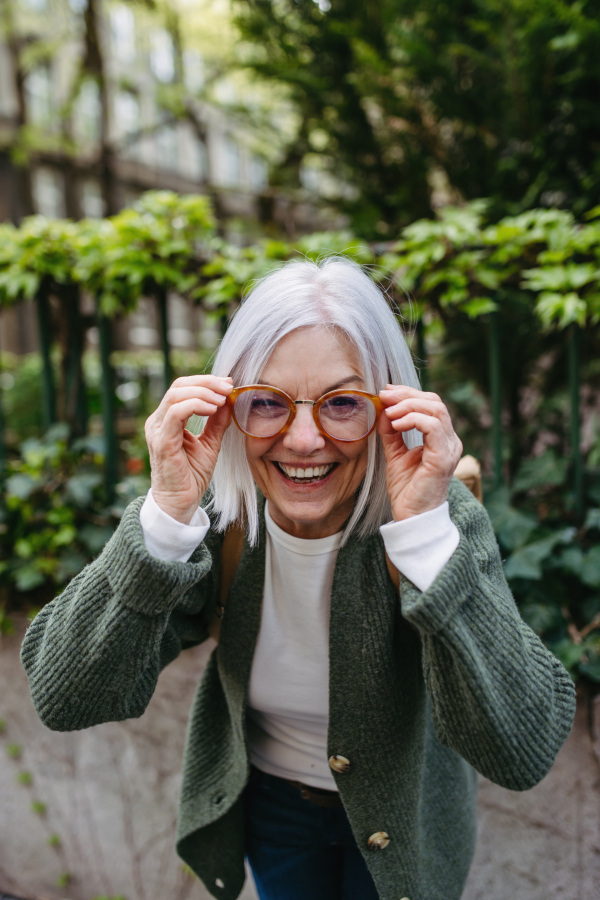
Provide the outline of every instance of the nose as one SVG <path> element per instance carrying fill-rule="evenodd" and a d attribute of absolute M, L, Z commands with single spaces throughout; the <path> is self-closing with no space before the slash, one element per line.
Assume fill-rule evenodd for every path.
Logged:
<path fill-rule="evenodd" d="M 318 430 L 315 424 L 312 413 L 312 407 L 301 405 L 297 407 L 296 415 L 291 425 L 284 435 L 283 443 L 285 448 L 299 455 L 307 455 L 321 449 L 325 446 L 325 440 L 323 436 Z"/>

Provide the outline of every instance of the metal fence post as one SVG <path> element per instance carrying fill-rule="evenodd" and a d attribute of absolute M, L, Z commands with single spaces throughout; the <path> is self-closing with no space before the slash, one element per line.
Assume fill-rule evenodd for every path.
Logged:
<path fill-rule="evenodd" d="M 0 384 L 0 478 L 4 471 L 7 456 L 5 434 L 5 419 L 2 393 L 3 389 Z M 1 367 L 0 369 L 0 375 L 1 373 Z"/>
<path fill-rule="evenodd" d="M 427 366 L 427 352 L 425 338 L 425 329 L 422 316 L 418 321 L 416 326 L 417 352 L 418 360 L 420 364 L 419 369 L 419 375 L 422 391 L 429 391 L 429 374 Z"/>
<path fill-rule="evenodd" d="M 110 363 L 111 343 L 111 323 L 108 317 L 103 315 L 98 308 L 97 315 L 101 369 L 102 408 L 105 448 L 104 473 L 106 490 L 108 502 L 111 503 L 114 497 L 115 486 L 118 480 L 118 449 L 115 426 L 116 410 L 114 389 L 115 385 L 114 371 Z"/>
<path fill-rule="evenodd" d="M 567 339 L 567 351 L 570 409 L 570 435 L 574 505 L 576 516 L 582 517 L 584 509 L 584 471 L 580 440 L 581 423 L 580 402 L 580 327 L 574 322 L 570 327 Z"/>
<path fill-rule="evenodd" d="M 158 306 L 161 347 L 163 353 L 164 389 L 166 393 L 171 384 L 173 379 L 173 374 L 170 357 L 170 347 L 168 335 L 168 320 L 167 297 L 167 292 L 162 286 L 157 286 L 156 298 Z"/>
<path fill-rule="evenodd" d="M 42 359 L 42 400 L 44 424 L 46 430 L 56 421 L 56 401 L 55 382 L 51 359 L 51 344 L 50 311 L 48 292 L 47 288 L 42 284 L 37 295 L 36 300 L 40 352 Z"/>
<path fill-rule="evenodd" d="M 491 433 L 493 457 L 493 476 L 494 488 L 500 487 L 503 483 L 502 415 L 501 362 L 499 319 L 498 312 L 494 311 L 489 314 L 488 323 L 489 353 L 489 375 L 492 421 Z"/>

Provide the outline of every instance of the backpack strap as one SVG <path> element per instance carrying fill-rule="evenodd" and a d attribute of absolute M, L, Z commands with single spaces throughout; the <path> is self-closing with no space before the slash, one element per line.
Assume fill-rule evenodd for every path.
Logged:
<path fill-rule="evenodd" d="M 230 587 L 235 576 L 243 548 L 245 533 L 245 529 L 235 522 L 226 529 L 221 551 L 221 560 L 219 600 L 214 609 L 209 626 L 209 634 L 218 643 L 220 634 L 221 622 L 224 612 Z"/>
<path fill-rule="evenodd" d="M 386 552 L 385 556 L 387 569 L 391 579 L 396 589 L 399 590 L 400 578 L 399 570 L 395 567 Z"/>

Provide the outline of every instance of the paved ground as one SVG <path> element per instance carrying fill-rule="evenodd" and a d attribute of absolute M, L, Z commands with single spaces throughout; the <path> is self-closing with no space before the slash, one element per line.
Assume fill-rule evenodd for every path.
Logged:
<path fill-rule="evenodd" d="M 13 638 L 0 638 L 0 717 L 5 723 L 0 750 L 0 891 L 33 900 L 90 900 L 99 896 L 134 900 L 207 900 L 208 896 L 198 881 L 184 871 L 173 849 L 177 797 L 186 718 L 194 688 L 207 656 L 207 647 L 189 651 L 164 671 L 149 709 L 141 719 L 99 726 L 88 731 L 69 734 L 51 733 L 39 722 L 32 707 L 25 677 L 17 657 L 23 626 Z M 524 794 L 510 793 L 481 779 L 478 850 L 463 900 L 600 900 L 600 726 L 596 738 L 596 754 L 589 726 L 589 708 L 581 702 L 576 727 L 550 774 L 538 787 Z M 256 898 L 250 880 L 242 896 L 246 900 Z"/>

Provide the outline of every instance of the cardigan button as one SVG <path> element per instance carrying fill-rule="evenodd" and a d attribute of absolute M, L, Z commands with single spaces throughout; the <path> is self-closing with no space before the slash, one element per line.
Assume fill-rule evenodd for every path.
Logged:
<path fill-rule="evenodd" d="M 350 770 L 351 767 L 350 762 L 346 757 L 339 755 L 332 755 L 328 761 L 331 769 L 339 774 L 347 774 Z"/>
<path fill-rule="evenodd" d="M 383 831 L 372 834 L 367 840 L 368 849 L 372 851 L 377 851 L 386 848 L 390 842 L 389 835 Z"/>

